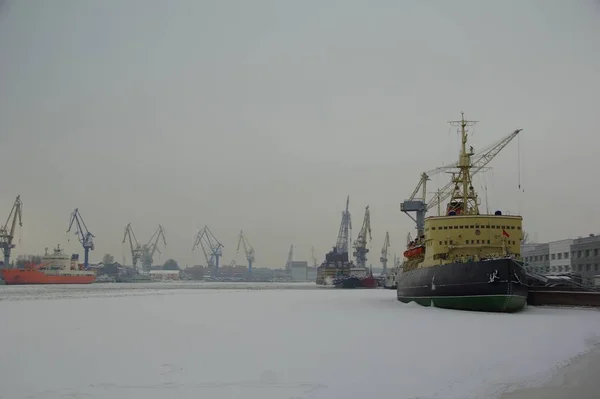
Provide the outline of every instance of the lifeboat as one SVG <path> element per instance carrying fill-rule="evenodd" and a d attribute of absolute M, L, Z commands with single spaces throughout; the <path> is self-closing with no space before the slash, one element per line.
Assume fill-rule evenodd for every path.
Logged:
<path fill-rule="evenodd" d="M 425 249 L 424 246 L 420 245 L 409 249 L 404 252 L 404 256 L 407 258 L 410 258 L 418 256 L 424 253 Z"/>

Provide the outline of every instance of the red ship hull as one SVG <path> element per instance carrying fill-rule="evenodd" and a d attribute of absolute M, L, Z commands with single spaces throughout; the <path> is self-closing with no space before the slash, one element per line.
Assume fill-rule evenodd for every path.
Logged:
<path fill-rule="evenodd" d="M 2 275 L 6 285 L 21 285 L 44 284 L 89 284 L 94 282 L 96 278 L 95 274 L 77 275 L 48 275 L 41 271 L 34 269 L 15 269 L 11 268 L 2 270 Z"/>
<path fill-rule="evenodd" d="M 378 281 L 371 275 L 369 275 L 360 279 L 362 284 L 363 288 L 377 288 L 378 286 Z"/>

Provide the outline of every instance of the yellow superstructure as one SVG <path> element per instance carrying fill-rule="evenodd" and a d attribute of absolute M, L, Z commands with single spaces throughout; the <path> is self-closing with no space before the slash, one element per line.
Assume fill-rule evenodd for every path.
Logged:
<path fill-rule="evenodd" d="M 522 216 L 486 215 L 456 215 L 450 216 L 429 217 L 425 221 L 425 250 L 423 261 L 416 267 L 425 267 L 447 263 L 468 261 L 508 255 L 520 257 L 522 233 Z"/>

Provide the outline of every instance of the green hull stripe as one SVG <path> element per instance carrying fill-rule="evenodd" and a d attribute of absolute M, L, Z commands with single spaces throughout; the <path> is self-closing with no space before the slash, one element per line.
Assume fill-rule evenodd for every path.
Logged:
<path fill-rule="evenodd" d="M 504 298 L 509 297 L 522 298 L 527 299 L 527 296 L 517 295 L 513 295 L 499 294 L 497 295 L 477 295 L 455 296 L 400 296 L 400 298 L 411 299 L 451 299 L 472 298 Z"/>
<path fill-rule="evenodd" d="M 418 297 L 398 296 L 399 301 L 405 303 L 414 302 L 423 306 L 434 306 L 440 308 L 445 308 L 461 310 L 466 310 L 496 312 L 515 312 L 519 311 L 525 307 L 527 303 L 527 297 L 522 295 L 502 294 L 496 294 L 494 295 L 481 295 L 459 296 L 422 296 Z"/>

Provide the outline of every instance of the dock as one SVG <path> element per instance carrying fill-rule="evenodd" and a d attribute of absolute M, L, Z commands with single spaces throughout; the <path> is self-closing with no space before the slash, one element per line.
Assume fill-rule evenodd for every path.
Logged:
<path fill-rule="evenodd" d="M 543 275 L 529 272 L 527 273 L 529 289 L 527 304 L 535 306 L 567 306 L 600 308 L 600 289 L 597 287 L 584 285 L 580 283 L 569 274 L 557 275 Z"/>

